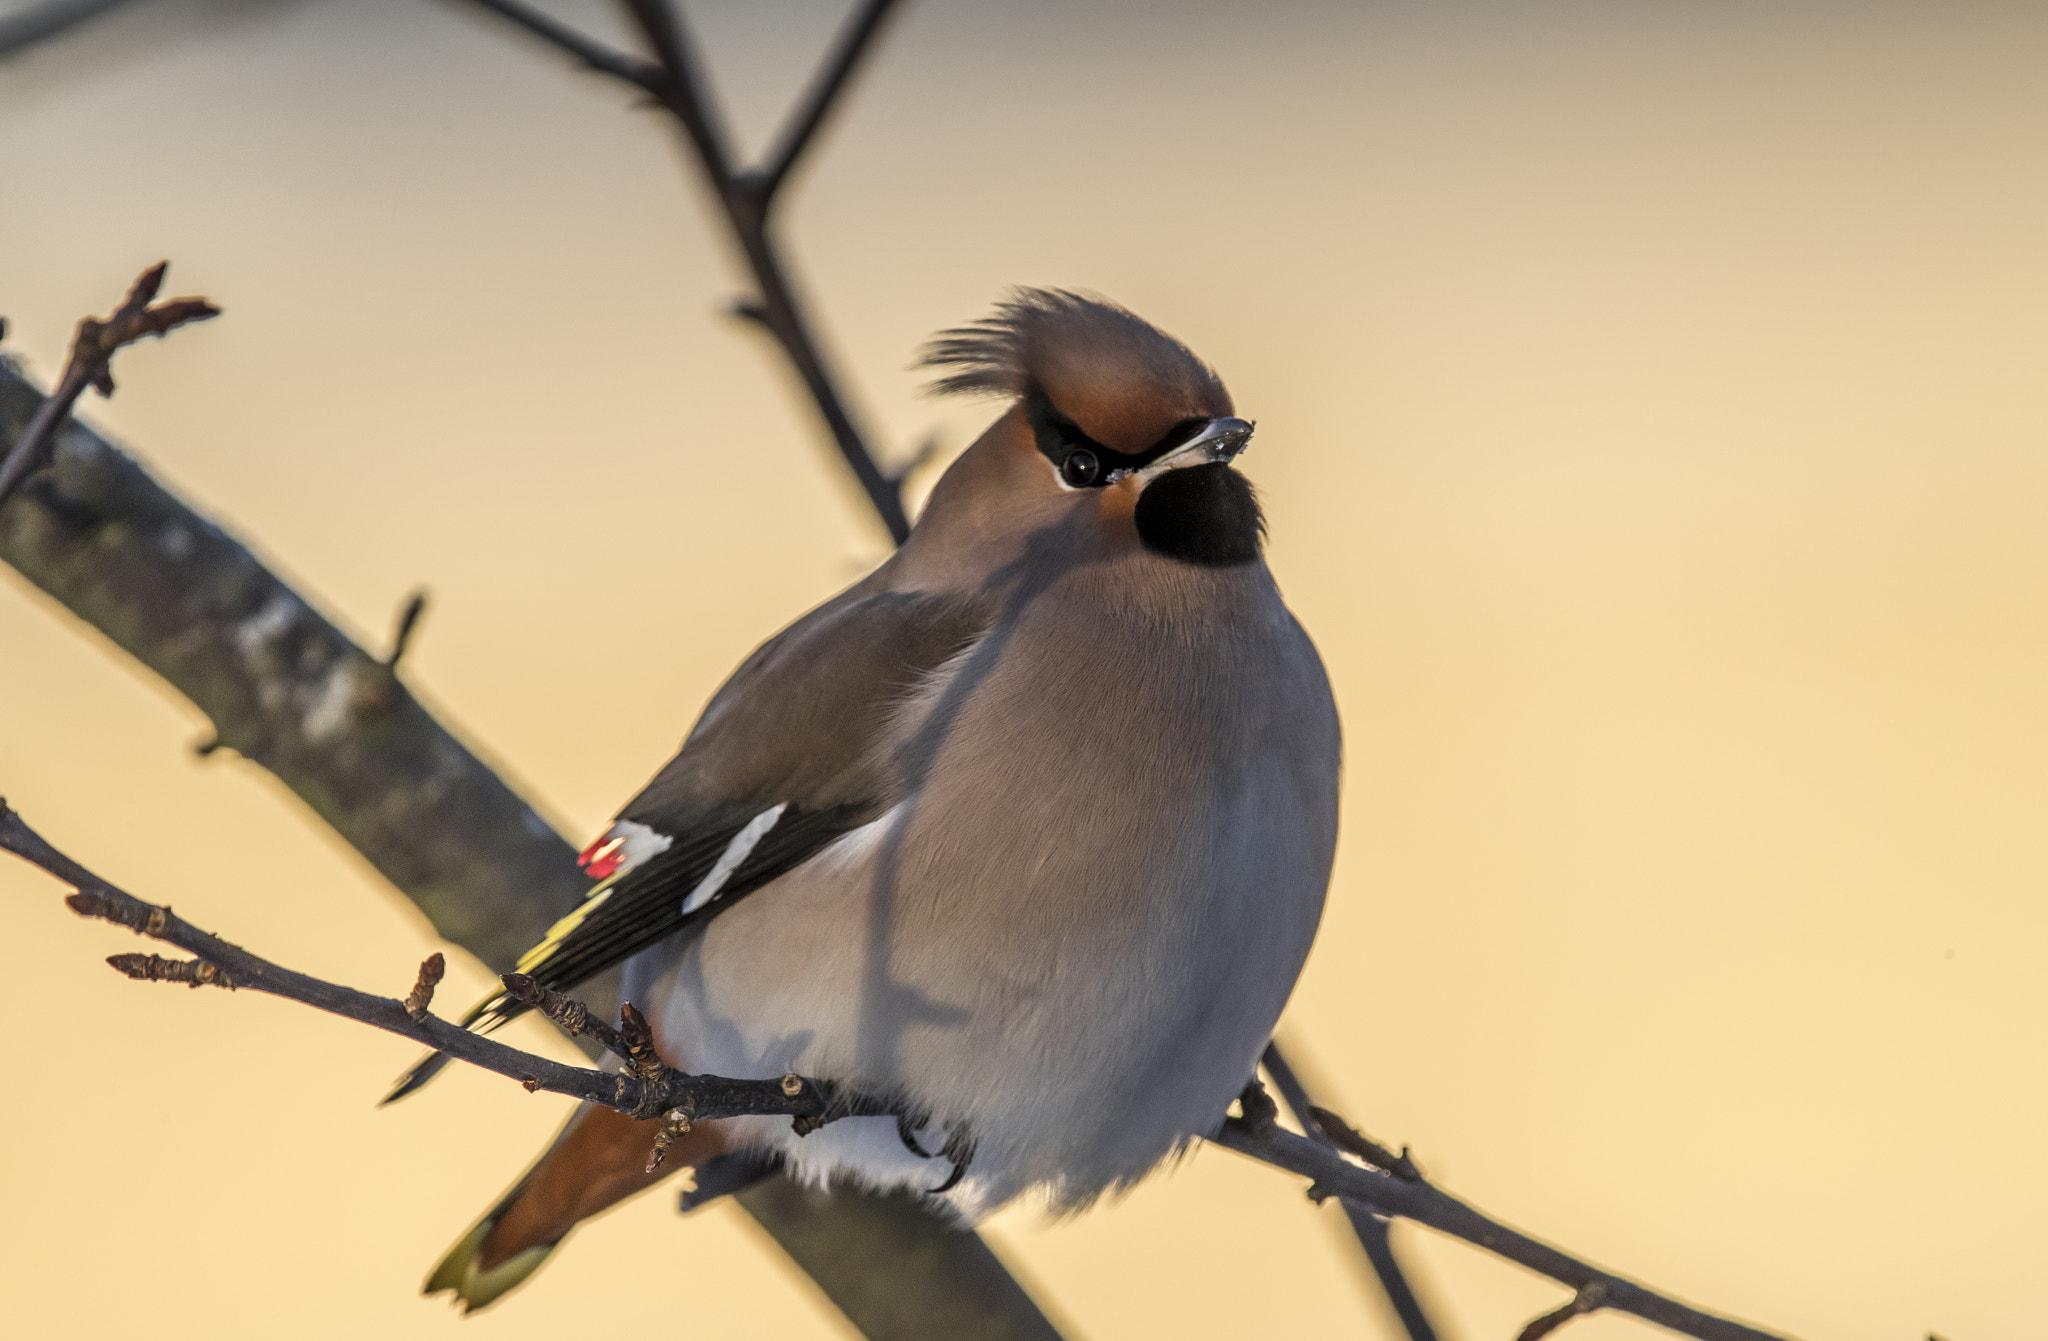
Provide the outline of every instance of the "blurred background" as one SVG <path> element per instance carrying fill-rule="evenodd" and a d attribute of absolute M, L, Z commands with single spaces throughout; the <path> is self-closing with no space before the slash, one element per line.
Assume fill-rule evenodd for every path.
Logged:
<path fill-rule="evenodd" d="M 1261 432 L 1246 465 L 1266 499 L 1277 577 L 1328 660 L 1348 732 L 1345 832 L 1323 936 L 1283 1026 L 1333 1104 L 1489 1212 L 1648 1283 L 1806 1338 L 2039 1337 L 2046 1146 L 2048 790 L 2048 9 L 2028 4 L 916 2 L 902 13 L 784 204 L 788 247 L 861 419 L 886 450 L 971 440 L 987 407 L 919 399 L 914 347 L 1022 282 L 1097 289 L 1159 322 L 1216 364 Z M 0 301 L 13 351 L 47 384 L 79 315 L 105 312 L 144 264 L 171 257 L 170 292 L 208 294 L 227 315 L 121 356 L 119 396 L 81 408 L 373 647 L 415 584 L 436 598 L 407 659 L 412 686 L 572 834 L 591 835 L 676 745 L 708 693 L 755 642 L 883 557 L 885 542 L 765 338 L 719 314 L 741 277 L 667 122 L 460 3 L 150 0 L 0 67 Z M 561 1101 L 466 1073 L 389 1112 L 371 1107 L 412 1046 L 275 1000 L 130 985 L 100 964 L 129 938 L 69 916 L 46 877 L 0 864 L 12 951 L 0 1064 L 0 1290 L 14 1335 L 450 1337 L 455 1315 L 416 1296 L 422 1273 L 560 1121 Z M 433 943 L 424 921 L 264 774 L 234 759 L 196 760 L 197 714 L 10 571 L 0 571 L 0 791 L 50 837 L 113 879 L 296 968 L 398 994 Z M 1311 1209 L 1294 1180 L 1212 1149 L 1066 1225 L 1014 1210 L 988 1226 L 995 1245 L 1076 1337 L 1390 1335 L 1334 1210 Z M 678 1219 L 666 1190 L 591 1225 L 522 1293 L 462 1326 L 468 1336 L 556 1336 L 652 1302 L 693 1334 L 848 1335 L 831 1307 L 730 1207 Z M 835 3 L 698 0 L 689 14 L 742 141 L 760 143 L 838 24 Z M 1459 1341 L 1506 1337 L 1562 1289 L 1404 1225 L 1396 1239 Z M 558 0 L 553 11 L 623 42 L 608 6 Z M 1604 1314 L 1572 1325 L 1583 1341 L 1651 1333 Z M 483 975 L 462 961 L 443 996 L 466 1001 Z"/>

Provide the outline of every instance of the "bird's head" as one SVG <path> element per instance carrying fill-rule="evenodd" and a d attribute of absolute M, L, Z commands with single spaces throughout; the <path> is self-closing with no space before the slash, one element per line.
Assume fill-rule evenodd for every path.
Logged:
<path fill-rule="evenodd" d="M 1234 416 L 1231 399 L 1217 375 L 1180 342 L 1120 306 L 1063 290 L 1019 289 L 988 318 L 941 334 L 928 345 L 920 362 L 943 372 L 933 388 L 941 393 L 997 395 L 1011 399 L 1011 409 L 946 473 L 919 524 L 964 523 L 985 534 L 1039 526 L 1055 515 L 1084 514 L 1107 546 L 1134 546 L 1171 560 L 1207 567 L 1239 566 L 1258 559 L 1264 525 L 1251 485 L 1231 464 L 1251 438 L 1253 424 Z"/>

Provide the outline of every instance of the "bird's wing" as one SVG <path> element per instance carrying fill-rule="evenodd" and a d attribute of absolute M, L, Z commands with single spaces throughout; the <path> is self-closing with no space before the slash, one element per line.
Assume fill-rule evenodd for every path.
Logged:
<path fill-rule="evenodd" d="M 621 812 L 617 821 L 579 860 L 602 883 L 518 962 L 518 969 L 551 990 L 567 990 L 675 933 L 696 925 L 809 858 L 836 837 L 878 817 L 894 803 L 894 771 L 876 743 L 894 707 L 921 681 L 980 637 L 990 622 L 983 606 L 955 598 L 892 592 L 864 594 L 857 588 L 804 617 L 758 649 L 714 696 L 681 750 Z M 481 1032 L 493 1029 L 527 1009 L 499 990 L 472 1009 L 462 1023 Z M 385 1102 L 404 1097 L 431 1079 L 445 1059 L 433 1054 L 401 1079 Z"/>

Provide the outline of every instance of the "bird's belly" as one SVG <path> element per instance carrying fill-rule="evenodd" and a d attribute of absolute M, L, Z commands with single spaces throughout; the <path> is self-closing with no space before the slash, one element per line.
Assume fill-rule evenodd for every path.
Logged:
<path fill-rule="evenodd" d="M 850 1084 L 931 1117 L 923 1145 L 934 1152 L 954 1133 L 975 1143 L 969 1171 L 951 1199 L 972 1216 L 1037 1187 L 1063 1209 L 1135 1180 L 1190 1139 L 1211 1130 L 1251 1072 L 1298 972 L 1319 916 L 1332 836 L 1322 815 L 1305 815 L 1276 773 L 1192 813 L 1202 821 L 1195 831 L 1108 835 L 1062 831 L 1014 802 L 1006 815 L 963 816 L 914 800 L 837 842 L 814 859 L 715 918 L 650 992 L 663 1048 L 689 1069 L 747 1077 L 797 1072 Z M 952 1172 L 948 1161 L 913 1156 L 888 1119 L 846 1119 L 798 1139 L 784 1119 L 743 1119 L 747 1137 L 779 1146 L 800 1174 L 850 1177 L 875 1186 L 936 1187 Z"/>

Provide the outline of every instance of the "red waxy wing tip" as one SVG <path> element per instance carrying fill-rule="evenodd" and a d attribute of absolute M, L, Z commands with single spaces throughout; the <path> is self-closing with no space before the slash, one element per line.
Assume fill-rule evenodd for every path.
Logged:
<path fill-rule="evenodd" d="M 607 835 L 596 840 L 578 856 L 578 864 L 592 880 L 603 880 L 615 873 L 623 862 L 624 837 Z"/>

